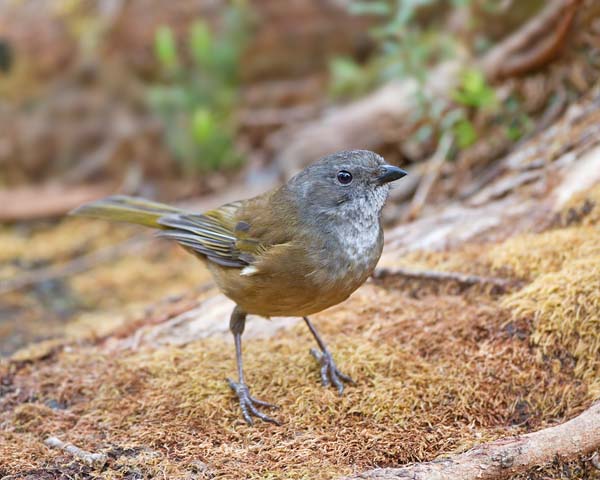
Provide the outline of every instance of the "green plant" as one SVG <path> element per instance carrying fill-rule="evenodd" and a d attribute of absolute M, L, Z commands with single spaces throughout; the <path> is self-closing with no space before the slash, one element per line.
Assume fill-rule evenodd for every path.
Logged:
<path fill-rule="evenodd" d="M 329 63 L 330 79 L 329 92 L 335 98 L 353 98 L 358 96 L 370 88 L 373 84 L 373 80 L 365 71 L 362 66 L 349 57 L 336 57 Z"/>
<path fill-rule="evenodd" d="M 482 71 L 472 69 L 464 71 L 461 77 L 461 81 L 457 89 L 453 92 L 452 97 L 455 103 L 455 107 L 446 114 L 446 123 L 453 133 L 457 146 L 461 149 L 469 147 L 478 140 L 478 135 L 474 124 L 470 119 L 473 112 L 482 111 L 491 113 L 498 110 L 498 103 L 495 91 L 488 84 Z"/>
<path fill-rule="evenodd" d="M 348 58 L 336 58 L 330 63 L 331 93 L 335 98 L 354 97 L 381 83 L 398 78 L 413 78 L 422 87 L 425 82 L 429 66 L 439 60 L 453 54 L 456 43 L 454 38 L 431 26 L 425 26 L 416 20 L 417 12 L 424 7 L 438 7 L 448 2 L 441 0 L 375 0 L 371 1 L 355 0 L 349 4 L 349 11 L 356 15 L 367 15 L 382 18 L 381 23 L 370 32 L 378 47 L 377 52 L 365 65 L 360 65 Z M 451 4 L 457 6 L 466 4 L 471 0 L 450 0 Z"/>
<path fill-rule="evenodd" d="M 431 66 L 455 55 L 458 50 L 470 47 L 459 43 L 459 39 L 447 33 L 437 19 L 448 17 L 447 13 L 439 15 L 443 8 L 467 8 L 473 0 L 352 0 L 349 5 L 349 11 L 357 15 L 366 15 L 380 19 L 380 23 L 371 32 L 376 45 L 376 53 L 366 62 L 359 64 L 350 58 L 336 58 L 330 64 L 330 92 L 335 99 L 357 97 L 379 84 L 395 79 L 410 79 L 416 83 L 416 98 L 418 102 L 414 111 L 413 119 L 417 128 L 412 139 L 419 143 L 431 142 L 433 137 L 440 137 L 447 133 L 451 134 L 457 149 L 468 148 L 480 139 L 480 129 L 495 125 L 501 125 L 508 139 L 516 141 L 532 129 L 532 123 L 528 116 L 522 112 L 518 99 L 510 98 L 501 103 L 498 99 L 494 88 L 488 84 L 483 72 L 474 68 L 469 68 L 463 72 L 458 86 L 449 97 L 434 97 L 424 89 Z M 493 14 L 493 3 L 486 0 L 483 6 Z"/>
<path fill-rule="evenodd" d="M 205 22 L 198 20 L 191 25 L 183 48 L 179 47 L 173 30 L 167 26 L 161 26 L 156 30 L 154 46 L 155 54 L 161 69 L 161 81 L 149 88 L 148 99 L 151 107 L 164 123 L 166 142 L 175 157 L 187 171 L 203 171 L 238 166 L 243 159 L 236 149 L 234 141 L 236 129 L 234 112 L 238 97 L 238 67 L 248 28 L 246 8 L 242 2 L 235 2 L 225 11 L 219 31 L 212 30 Z"/>
<path fill-rule="evenodd" d="M 474 143 L 477 137 L 475 129 L 469 119 L 468 110 L 479 107 L 475 103 L 490 105 L 495 97 L 494 93 L 476 72 L 467 72 L 454 103 L 446 99 L 432 97 L 424 88 L 430 66 L 454 55 L 458 41 L 434 23 L 423 22 L 417 18 L 422 8 L 440 8 L 449 3 L 453 7 L 466 6 L 470 0 L 376 0 L 372 1 L 354 0 L 348 7 L 353 14 L 381 17 L 382 22 L 370 32 L 378 47 L 375 55 L 363 65 L 359 65 L 351 59 L 334 59 L 330 65 L 330 91 L 335 98 L 356 97 L 377 85 L 395 79 L 409 79 L 415 81 L 417 104 L 413 120 L 422 126 L 416 130 L 413 139 L 420 143 L 430 141 L 433 136 L 451 132 L 459 149 Z"/>
<path fill-rule="evenodd" d="M 471 69 L 466 71 L 462 75 L 461 82 L 459 86 L 453 94 L 453 99 L 459 104 L 469 107 L 493 110 L 497 105 L 497 100 L 495 92 L 487 83 L 484 74 L 479 70 Z"/>

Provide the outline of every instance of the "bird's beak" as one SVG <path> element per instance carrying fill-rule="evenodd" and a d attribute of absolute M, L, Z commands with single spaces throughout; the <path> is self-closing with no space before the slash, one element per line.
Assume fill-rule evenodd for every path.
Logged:
<path fill-rule="evenodd" d="M 381 167 L 381 174 L 377 177 L 377 181 L 380 186 L 386 183 L 392 182 L 401 178 L 407 175 L 409 173 L 404 170 L 398 167 L 390 165 L 384 165 Z"/>

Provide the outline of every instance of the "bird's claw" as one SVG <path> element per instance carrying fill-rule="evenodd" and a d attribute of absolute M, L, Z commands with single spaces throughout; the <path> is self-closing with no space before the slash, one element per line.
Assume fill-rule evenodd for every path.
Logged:
<path fill-rule="evenodd" d="M 328 351 L 322 351 L 312 348 L 310 351 L 311 355 L 318 361 L 321 366 L 320 372 L 322 385 L 326 387 L 332 384 L 337 390 L 340 397 L 343 393 L 344 389 L 344 382 L 349 383 L 354 385 L 355 383 L 352 378 L 339 371 L 330 352 Z"/>
<path fill-rule="evenodd" d="M 246 384 L 235 382 L 231 379 L 227 377 L 227 381 L 230 387 L 235 393 L 238 398 L 244 419 L 248 425 L 253 425 L 252 415 L 253 416 L 257 417 L 266 422 L 273 423 L 277 425 L 281 425 L 280 422 L 264 414 L 257 409 L 257 407 L 278 408 L 277 406 L 267 402 L 255 398 L 250 395 L 249 390 Z"/>

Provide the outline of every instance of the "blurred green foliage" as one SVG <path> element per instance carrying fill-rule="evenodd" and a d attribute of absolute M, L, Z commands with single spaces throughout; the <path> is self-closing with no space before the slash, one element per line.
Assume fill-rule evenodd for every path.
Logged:
<path fill-rule="evenodd" d="M 233 2 L 223 14 L 219 29 L 211 29 L 203 20 L 197 20 L 190 26 L 184 46 L 179 45 L 172 29 L 167 26 L 158 27 L 155 35 L 154 50 L 161 69 L 162 80 L 150 88 L 148 94 L 149 103 L 154 112 L 161 118 L 164 124 L 167 145 L 186 172 L 196 172 L 235 167 L 242 163 L 242 157 L 236 149 L 234 141 L 236 129 L 234 114 L 238 96 L 239 85 L 238 72 L 239 58 L 245 43 L 249 25 L 247 11 L 244 2 Z"/>
<path fill-rule="evenodd" d="M 415 19 L 419 10 L 424 7 L 434 7 L 449 3 L 454 6 L 465 6 L 472 0 L 354 0 L 349 5 L 349 11 L 354 14 L 381 17 L 381 22 L 371 30 L 371 34 L 377 45 L 377 53 L 366 64 L 362 65 L 349 58 L 335 59 L 330 63 L 331 93 L 334 98 L 356 97 L 378 84 L 397 78 L 414 78 L 422 87 L 426 79 L 429 67 L 440 60 L 452 56 L 457 45 L 454 38 L 433 25 L 427 26 Z"/>
<path fill-rule="evenodd" d="M 462 87 L 457 93 L 454 106 L 447 101 L 429 96 L 424 87 L 431 66 L 453 56 L 459 46 L 456 39 L 446 33 L 439 26 L 416 20 L 419 10 L 425 7 L 437 8 L 449 3 L 453 7 L 466 7 L 471 0 L 355 0 L 348 6 L 352 14 L 381 17 L 381 22 L 371 32 L 377 46 L 377 53 L 362 66 L 350 58 L 339 58 L 330 63 L 330 93 L 335 98 L 355 98 L 377 85 L 395 79 L 410 79 L 416 82 L 416 96 L 418 103 L 414 120 L 425 125 L 414 134 L 418 142 L 428 142 L 435 133 L 441 135 L 445 130 L 454 133 L 458 147 L 465 147 L 476 140 L 476 132 L 467 115 L 467 109 L 473 107 L 473 103 L 492 103 L 494 93 L 476 73 L 465 74 Z"/>
<path fill-rule="evenodd" d="M 455 145 L 460 149 L 469 147 L 479 139 L 478 127 L 472 122 L 480 112 L 506 125 L 506 136 L 512 140 L 520 138 L 531 127 L 527 116 L 519 112 L 517 99 L 504 105 L 499 102 L 495 91 L 487 82 L 483 72 L 471 67 L 463 72 L 459 85 L 449 98 L 433 98 L 424 87 L 432 66 L 457 55 L 457 51 L 468 49 L 473 46 L 461 45 L 461 40 L 448 33 L 443 25 L 422 18 L 423 12 L 429 9 L 471 8 L 472 0 L 355 0 L 348 5 L 351 12 L 358 15 L 366 15 L 382 19 L 372 31 L 377 52 L 362 65 L 351 58 L 336 58 L 330 64 L 330 93 L 334 99 L 356 98 L 378 85 L 394 79 L 410 79 L 417 84 L 416 97 L 418 101 L 414 121 L 422 125 L 415 134 L 417 142 L 427 142 L 448 132 L 453 135 Z M 483 6 L 487 9 L 490 2 L 483 2 Z M 445 15 L 432 15 L 438 20 Z"/>
<path fill-rule="evenodd" d="M 330 79 L 330 94 L 335 98 L 355 98 L 367 91 L 375 84 L 374 79 L 369 73 L 369 71 L 349 57 L 336 57 L 330 61 L 329 65 Z"/>
<path fill-rule="evenodd" d="M 472 69 L 463 72 L 460 85 L 453 93 L 453 99 L 456 103 L 457 107 L 454 111 L 455 120 L 451 126 L 457 146 L 460 148 L 467 148 L 476 142 L 478 138 L 477 130 L 469 118 L 469 110 L 479 110 L 496 111 L 498 108 L 498 103 L 495 91 L 487 84 L 485 77 L 481 71 Z"/>
<path fill-rule="evenodd" d="M 487 83 L 485 77 L 481 71 L 472 69 L 463 72 L 461 83 L 458 89 L 454 92 L 453 97 L 456 102 L 465 106 L 477 108 L 486 108 L 491 109 L 497 105 L 497 99 L 494 91 Z"/>

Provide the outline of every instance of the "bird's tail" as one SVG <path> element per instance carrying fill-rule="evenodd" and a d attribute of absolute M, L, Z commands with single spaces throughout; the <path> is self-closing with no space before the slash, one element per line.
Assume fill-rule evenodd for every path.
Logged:
<path fill-rule="evenodd" d="M 163 204 L 139 198 L 121 195 L 115 195 L 87 203 L 71 211 L 70 215 L 84 216 L 116 221 L 138 224 L 154 228 L 165 228 L 158 224 L 158 219 L 166 215 L 177 213 L 182 213 L 182 210 Z"/>

